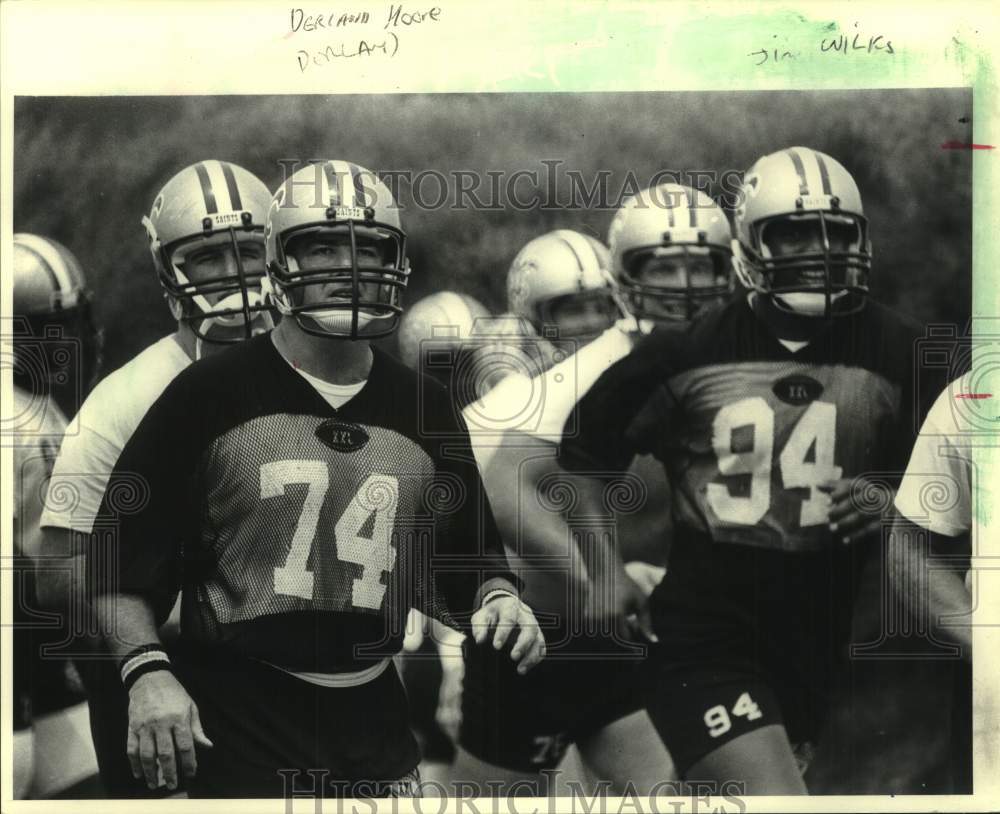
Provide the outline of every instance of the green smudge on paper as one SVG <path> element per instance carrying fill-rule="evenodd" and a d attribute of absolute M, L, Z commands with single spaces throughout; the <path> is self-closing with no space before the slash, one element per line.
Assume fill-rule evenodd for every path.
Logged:
<path fill-rule="evenodd" d="M 912 84 L 914 77 L 926 74 L 928 64 L 941 64 L 941 82 L 929 82 L 927 86 L 959 84 L 961 62 L 952 54 L 927 49 L 925 44 L 895 37 L 892 30 L 881 30 L 858 20 L 812 19 L 795 10 L 777 9 L 769 13 L 702 14 L 680 6 L 677 14 L 664 13 L 662 6 L 593 15 L 567 15 L 556 25 L 535 28 L 524 42 L 523 57 L 501 67 L 508 74 L 493 80 L 492 91 L 593 91 L 673 89 L 726 90 L 777 88 L 889 87 Z"/>

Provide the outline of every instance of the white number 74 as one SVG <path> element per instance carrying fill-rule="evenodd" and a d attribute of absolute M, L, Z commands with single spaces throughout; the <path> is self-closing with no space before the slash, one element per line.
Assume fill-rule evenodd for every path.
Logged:
<path fill-rule="evenodd" d="M 382 572 L 392 570 L 396 560 L 396 552 L 391 543 L 399 493 L 398 480 L 390 475 L 372 474 L 364 481 L 343 512 L 334 529 L 338 559 L 360 565 L 362 574 L 353 581 L 352 604 L 358 608 L 379 609 L 387 587 L 381 581 Z M 284 566 L 274 568 L 274 590 L 276 594 L 289 595 L 312 600 L 314 590 L 314 574 L 306 568 L 318 525 L 320 512 L 329 486 L 329 470 L 326 462 L 311 460 L 281 460 L 262 465 L 260 469 L 261 499 L 282 496 L 285 492 L 285 487 L 292 484 L 306 484 L 307 491 Z M 370 538 L 358 536 L 360 531 L 374 512 L 375 517 Z"/>

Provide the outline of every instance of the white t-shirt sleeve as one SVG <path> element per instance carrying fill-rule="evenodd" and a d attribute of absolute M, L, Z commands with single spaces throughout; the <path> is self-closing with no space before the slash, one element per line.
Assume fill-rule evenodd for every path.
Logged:
<path fill-rule="evenodd" d="M 522 433 L 555 445 L 560 443 L 564 426 L 574 407 L 605 371 L 631 351 L 631 338 L 622 330 L 616 327 L 610 329 L 575 353 L 563 359 L 539 375 L 530 378 L 520 373 L 508 375 L 479 400 L 467 406 L 462 414 L 469 429 L 472 449 L 482 472 L 491 460 L 506 433 Z"/>
<path fill-rule="evenodd" d="M 957 425 L 958 413 L 952 409 L 953 388 L 949 385 L 938 398 L 929 412 L 913 448 L 908 466 L 895 500 L 896 509 L 910 521 L 937 534 L 955 537 L 971 529 L 972 503 L 970 448 L 967 441 L 963 442 L 961 430 Z"/>
<path fill-rule="evenodd" d="M 108 480 L 123 447 L 106 437 L 86 420 L 85 411 L 81 409 L 81 414 L 74 420 L 71 432 L 67 433 L 52 473 L 44 510 L 41 517 L 41 525 L 90 532 L 102 501 Z"/>
<path fill-rule="evenodd" d="M 84 403 L 66 434 L 52 476 L 40 525 L 91 533 L 111 474 L 124 447 L 148 410 L 175 376 L 191 362 L 173 338 L 169 336 L 158 341 L 99 383 Z"/>

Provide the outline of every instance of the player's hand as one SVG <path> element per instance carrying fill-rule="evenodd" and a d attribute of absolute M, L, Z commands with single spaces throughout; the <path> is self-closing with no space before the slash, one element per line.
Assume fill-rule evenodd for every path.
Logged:
<path fill-rule="evenodd" d="M 833 479 L 817 484 L 817 488 L 830 495 L 831 503 L 828 518 L 830 531 L 845 545 L 853 544 L 870 535 L 877 534 L 881 527 L 882 505 L 892 505 L 893 494 L 886 495 L 884 500 L 872 501 L 880 506 L 874 514 L 861 510 L 851 496 L 853 490 L 860 490 L 867 494 L 876 489 L 891 491 L 886 485 L 871 482 L 863 477 Z"/>
<path fill-rule="evenodd" d="M 149 788 L 158 788 L 158 766 L 168 789 L 177 789 L 178 761 L 184 777 L 193 777 L 197 770 L 195 745 L 210 749 L 213 745 L 203 731 L 197 706 L 174 675 L 165 669 L 140 676 L 130 690 L 127 753 L 133 776 L 137 779 L 144 777 Z"/>
<path fill-rule="evenodd" d="M 518 628 L 519 632 L 511 653 L 511 658 L 518 663 L 517 672 L 522 675 L 540 662 L 545 654 L 545 640 L 531 609 L 518 598 L 508 594 L 501 594 L 491 599 L 473 615 L 471 621 L 474 640 L 481 645 L 492 632 L 493 636 L 492 643 L 494 648 L 498 650 L 502 648 L 514 630 Z"/>
<path fill-rule="evenodd" d="M 632 561 L 625 564 L 625 570 L 627 574 L 648 598 L 666 575 L 666 568 L 641 561 Z"/>
<path fill-rule="evenodd" d="M 618 564 L 605 584 L 590 584 L 588 597 L 584 606 L 587 617 L 598 624 L 599 629 L 626 630 L 631 637 L 655 643 L 659 640 L 653 630 L 648 600 L 648 594 L 629 574 L 626 566 Z"/>

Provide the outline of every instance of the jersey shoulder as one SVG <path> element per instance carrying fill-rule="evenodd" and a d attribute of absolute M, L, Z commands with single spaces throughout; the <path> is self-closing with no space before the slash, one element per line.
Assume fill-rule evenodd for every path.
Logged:
<path fill-rule="evenodd" d="M 414 370 L 389 353 L 373 347 L 375 356 L 371 383 L 382 391 L 376 393 L 381 411 L 381 419 L 406 436 L 422 442 L 430 438 L 468 434 L 459 409 L 460 396 L 430 375 Z"/>
<path fill-rule="evenodd" d="M 894 362 L 912 359 L 915 351 L 915 343 L 924 333 L 923 327 L 912 317 L 874 300 L 869 300 L 862 314 L 863 334 L 877 342 L 880 352 Z"/>

